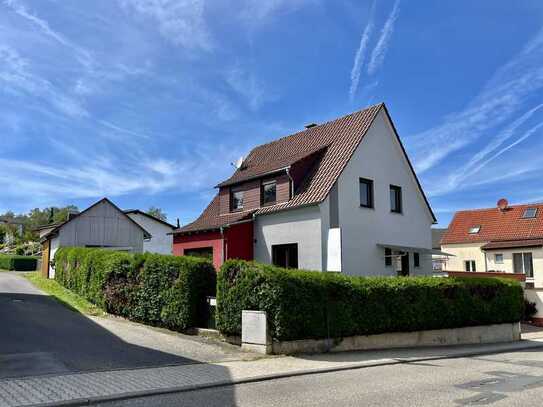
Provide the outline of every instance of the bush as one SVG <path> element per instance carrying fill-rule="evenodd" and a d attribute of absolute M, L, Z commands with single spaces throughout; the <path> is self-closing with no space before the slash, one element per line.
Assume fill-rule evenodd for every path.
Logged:
<path fill-rule="evenodd" d="M 521 320 L 523 305 L 523 292 L 518 282 L 506 279 L 474 278 L 452 278 L 444 279 L 428 277 L 374 277 L 370 278 L 348 277 L 341 274 L 282 269 L 272 266 L 237 260 L 230 260 L 223 265 L 218 275 L 217 292 L 217 327 L 224 334 L 239 335 L 241 331 L 241 313 L 242 309 L 267 311 L 271 336 L 278 340 L 290 340 L 376 334 L 388 332 L 401 332 L 514 322 Z"/>
<path fill-rule="evenodd" d="M 0 255 L 0 269 L 15 271 L 32 271 L 36 270 L 37 264 L 37 258 L 35 257 L 15 255 Z"/>
<path fill-rule="evenodd" d="M 133 320 L 153 325 L 179 330 L 185 330 L 206 320 L 206 295 L 215 295 L 215 271 L 211 263 L 205 260 L 188 257 L 180 257 L 152 254 L 132 254 L 99 249 L 73 248 L 60 248 L 55 255 L 55 279 L 64 286 L 76 292 L 88 300 L 110 313 L 126 317 Z"/>

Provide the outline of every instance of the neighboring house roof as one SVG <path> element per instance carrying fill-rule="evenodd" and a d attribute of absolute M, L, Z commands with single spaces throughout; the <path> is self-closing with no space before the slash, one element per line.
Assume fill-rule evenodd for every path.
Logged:
<path fill-rule="evenodd" d="M 216 187 L 234 185 L 283 170 L 298 161 L 319 151 L 323 154 L 312 171 L 309 181 L 287 202 L 263 207 L 251 212 L 231 213 L 223 216 L 219 212 L 219 199 L 217 195 L 196 221 L 174 231 L 178 233 L 214 229 L 245 219 L 254 214 L 258 215 L 288 209 L 317 204 L 325 199 L 367 132 L 378 113 L 383 109 L 388 118 L 392 122 L 385 105 L 381 103 L 280 139 L 254 148 L 233 175 Z M 436 219 L 395 129 L 392 124 L 394 133 L 401 147 L 434 222 Z"/>
<path fill-rule="evenodd" d="M 135 214 L 142 215 L 153 220 L 171 228 L 174 229 L 177 227 L 165 221 L 147 213 L 137 209 L 132 209 L 130 210 L 124 210 L 123 212 L 128 215 L 131 214 Z"/>
<path fill-rule="evenodd" d="M 55 235 L 63 226 L 87 212 L 99 204 L 103 202 L 107 202 L 122 214 L 144 232 L 144 238 L 150 238 L 151 234 L 145 230 L 145 229 L 126 214 L 112 202 L 107 198 L 103 198 L 81 212 L 76 214 L 66 221 L 52 225 L 47 225 L 41 228 L 44 229 L 52 227 L 53 228 L 41 237 L 41 241 L 47 240 Z"/>
<path fill-rule="evenodd" d="M 491 242 L 484 245 L 481 249 L 486 250 L 492 250 L 508 248 L 529 247 L 539 247 L 543 246 L 543 239 L 534 239 L 530 240 L 526 240 L 506 241 L 501 241 Z"/>
<path fill-rule="evenodd" d="M 440 249 L 441 247 L 441 240 L 443 236 L 447 230 L 446 228 L 433 228 L 431 229 L 432 233 L 432 248 L 435 249 Z"/>
<path fill-rule="evenodd" d="M 537 239 L 543 239 L 543 203 L 537 204 L 527 204 L 510 206 L 503 210 L 495 208 L 468 210 L 456 212 L 447 231 L 442 239 L 441 244 L 445 244 L 508 241 L 523 241 Z M 528 208 L 537 208 L 537 212 L 536 217 L 523 219 L 524 211 Z M 469 233 L 471 228 L 475 228 L 480 227 L 478 233 Z"/>

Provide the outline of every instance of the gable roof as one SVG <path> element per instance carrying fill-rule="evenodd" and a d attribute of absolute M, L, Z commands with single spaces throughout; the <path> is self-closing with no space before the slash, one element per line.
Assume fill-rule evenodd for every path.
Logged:
<path fill-rule="evenodd" d="M 498 208 L 490 208 L 460 211 L 456 212 L 447 231 L 441 240 L 441 244 L 445 244 L 487 242 L 501 242 L 537 239 L 543 239 L 543 203 L 536 204 L 526 204 L 509 206 L 506 210 L 502 211 Z M 534 218 L 523 219 L 522 216 L 526 208 L 537 208 L 537 216 Z M 481 226 L 478 233 L 469 233 L 469 228 Z"/>
<path fill-rule="evenodd" d="M 69 219 L 63 222 L 51 225 L 47 225 L 43 228 L 54 227 L 44 235 L 40 238 L 43 241 L 48 239 L 58 232 L 63 226 L 87 212 L 96 206 L 104 202 L 108 203 L 118 211 L 144 232 L 144 238 L 150 238 L 151 234 L 145 230 L 145 229 L 126 214 L 123 211 L 107 198 L 103 198 L 96 202 L 81 212 L 73 216 Z"/>
<path fill-rule="evenodd" d="M 392 122 L 384 102 L 350 114 L 263 145 L 255 147 L 231 177 L 217 185 L 217 187 L 229 186 L 287 169 L 293 164 L 317 152 L 321 154 L 306 183 L 289 201 L 260 208 L 250 213 L 258 215 L 294 208 L 318 204 L 326 198 L 378 114 L 382 108 L 391 124 Z M 196 221 L 177 230 L 181 232 L 216 228 L 228 224 L 223 222 L 229 215 L 235 219 L 248 212 L 219 215 L 217 195 Z M 435 223 L 436 219 L 424 193 L 395 128 L 392 123 L 392 130 L 400 146 L 431 216 Z"/>
<path fill-rule="evenodd" d="M 136 214 L 144 216 L 164 225 L 174 229 L 177 227 L 165 221 L 147 213 L 142 211 L 138 209 L 132 209 L 130 210 L 124 210 L 123 212 L 128 215 L 131 214 Z"/>
<path fill-rule="evenodd" d="M 432 247 L 433 249 L 437 249 L 439 250 L 441 246 L 441 240 L 444 234 L 446 233 L 447 229 L 443 228 L 433 228 L 431 229 L 432 235 Z"/>

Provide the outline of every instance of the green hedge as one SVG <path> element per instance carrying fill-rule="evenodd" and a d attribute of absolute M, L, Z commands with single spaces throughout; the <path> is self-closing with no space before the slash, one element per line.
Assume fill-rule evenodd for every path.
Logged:
<path fill-rule="evenodd" d="M 488 278 L 377 277 L 367 278 L 345 276 L 340 274 L 286 269 L 244 261 L 236 260 L 225 262 L 218 275 L 217 292 L 217 327 L 224 334 L 239 335 L 241 331 L 241 313 L 242 309 L 267 311 L 271 336 L 278 340 L 291 340 L 315 338 L 338 338 L 356 335 L 366 335 L 390 332 L 403 332 L 513 322 L 520 321 L 523 308 L 523 291 L 518 282 L 506 279 Z"/>
<path fill-rule="evenodd" d="M 60 248 L 55 255 L 55 280 L 110 313 L 148 324 L 182 330 L 195 326 L 201 326 L 207 319 L 206 295 L 215 295 L 216 273 L 210 262 L 199 258 L 170 256 L 154 254 L 134 254 L 98 249 L 76 248 Z"/>
<path fill-rule="evenodd" d="M 16 255 L 0 255 L 0 269 L 6 270 L 23 271 L 32 271 L 36 270 L 37 266 L 37 258 L 35 257 Z"/>

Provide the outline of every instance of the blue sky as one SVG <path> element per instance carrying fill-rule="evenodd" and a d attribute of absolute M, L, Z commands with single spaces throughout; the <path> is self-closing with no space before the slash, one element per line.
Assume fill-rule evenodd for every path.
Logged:
<path fill-rule="evenodd" d="M 106 195 L 123 208 L 147 208 L 152 205 L 162 207 L 173 222 L 177 216 L 184 223 L 196 217 L 215 193 L 212 186 L 232 173 L 231 163 L 255 146 L 298 130 L 310 122 L 323 122 L 381 101 L 386 102 L 441 225 L 446 226 L 456 209 L 491 206 L 503 196 L 513 203 L 543 201 L 543 4 L 540 0 L 447 2 L 396 0 L 363 1 L 287 0 L 98 0 L 90 1 L 46 0 L 0 0 L 0 212 L 10 209 L 18 212 L 51 205 L 75 204 L 82 208 Z"/>

